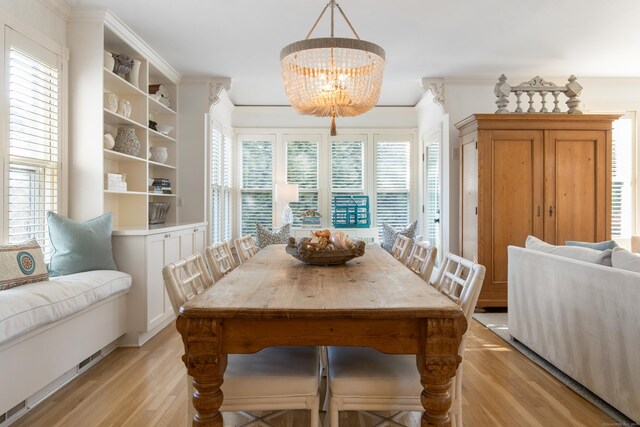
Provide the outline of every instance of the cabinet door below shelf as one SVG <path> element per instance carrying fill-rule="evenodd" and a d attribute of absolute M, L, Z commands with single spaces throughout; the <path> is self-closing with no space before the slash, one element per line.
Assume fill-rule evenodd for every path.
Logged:
<path fill-rule="evenodd" d="M 180 235 L 168 233 L 149 237 L 148 242 L 147 255 L 148 280 L 147 284 L 148 288 L 147 297 L 147 327 L 149 331 L 158 324 L 162 323 L 173 312 L 169 298 L 164 287 L 164 283 L 162 275 L 162 269 L 166 264 L 180 260 Z"/>

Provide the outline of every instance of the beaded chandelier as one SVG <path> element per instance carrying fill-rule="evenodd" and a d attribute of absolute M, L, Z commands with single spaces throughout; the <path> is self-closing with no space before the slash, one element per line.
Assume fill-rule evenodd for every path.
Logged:
<path fill-rule="evenodd" d="M 330 0 L 321 13 L 305 39 L 288 45 L 283 48 L 280 55 L 281 67 L 285 90 L 289 101 L 299 114 L 332 117 L 331 135 L 336 135 L 335 118 L 360 115 L 368 111 L 375 106 L 380 96 L 385 60 L 384 49 L 373 43 L 361 40 L 341 8 L 334 0 Z M 356 38 L 342 38 L 334 37 L 334 12 L 336 7 L 343 17 Z M 328 8 L 331 8 L 331 36 L 322 38 L 310 38 L 318 23 Z"/>

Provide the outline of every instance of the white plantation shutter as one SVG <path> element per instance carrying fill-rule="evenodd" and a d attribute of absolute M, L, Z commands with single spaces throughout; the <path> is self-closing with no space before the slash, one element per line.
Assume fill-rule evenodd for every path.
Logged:
<path fill-rule="evenodd" d="M 625 116 L 613 122 L 612 143 L 613 141 L 612 162 L 612 204 L 611 233 L 612 237 L 620 237 L 629 238 L 634 232 L 633 196 L 633 120 L 630 116 Z"/>
<path fill-rule="evenodd" d="M 225 242 L 231 240 L 232 236 L 232 223 L 233 219 L 232 202 L 232 139 L 225 135 L 224 137 L 223 154 L 224 173 L 223 176 L 223 201 L 224 209 L 222 233 L 222 238 Z"/>
<path fill-rule="evenodd" d="M 232 189 L 232 139 L 222 133 L 219 126 L 216 122 L 211 121 L 211 166 L 210 170 L 211 176 L 211 243 L 215 243 L 229 241 L 232 236 L 232 201 L 231 197 Z"/>
<path fill-rule="evenodd" d="M 427 146 L 426 153 L 426 216 L 426 240 L 430 242 L 433 246 L 439 247 L 439 224 L 435 220 L 440 218 L 440 175 L 439 166 L 440 144 L 432 144 Z"/>
<path fill-rule="evenodd" d="M 45 217 L 48 210 L 58 212 L 59 193 L 60 95 L 61 78 L 57 56 L 51 52 L 22 38 L 15 33 L 10 32 L 10 45 L 8 53 L 9 76 L 8 93 L 8 117 L 9 137 L 8 144 L 9 170 L 7 187 L 8 197 L 8 243 L 16 243 L 35 237 L 43 248 L 47 261 L 51 251 Z M 14 40 L 18 46 L 13 45 Z"/>
<path fill-rule="evenodd" d="M 409 192 L 410 154 L 410 141 L 376 141 L 376 205 L 377 223 L 380 227 L 383 222 L 399 228 L 406 226 L 410 218 L 409 204 L 410 196 Z M 380 230 L 382 234 L 382 226 Z"/>
<path fill-rule="evenodd" d="M 242 172 L 241 211 L 241 234 L 256 236 L 256 222 L 268 228 L 272 228 L 273 208 L 272 192 L 273 174 L 273 143 L 269 141 L 246 141 L 242 142 L 242 158 L 241 162 Z"/>
<path fill-rule="evenodd" d="M 302 225 L 301 214 L 310 209 L 318 212 L 318 161 L 319 143 L 316 141 L 287 141 L 287 183 L 295 183 L 299 185 L 299 201 L 290 203 L 294 220 L 293 225 L 297 227 Z"/>
<path fill-rule="evenodd" d="M 333 197 L 337 195 L 364 195 L 364 145 L 363 141 L 331 141 L 331 216 L 333 219 L 334 207 Z"/>
<path fill-rule="evenodd" d="M 210 223 L 211 235 L 211 243 L 223 242 L 222 231 L 223 221 L 224 199 L 222 185 L 223 170 L 222 141 L 223 136 L 219 129 L 211 125 L 211 163 L 210 167 L 211 181 L 211 219 Z"/>

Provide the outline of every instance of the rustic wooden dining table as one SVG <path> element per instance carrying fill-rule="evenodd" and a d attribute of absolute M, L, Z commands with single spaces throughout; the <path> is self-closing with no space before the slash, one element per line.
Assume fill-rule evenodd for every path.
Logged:
<path fill-rule="evenodd" d="M 365 255 L 338 266 L 311 266 L 298 261 L 285 252 L 285 245 L 273 245 L 263 249 L 248 261 L 181 308 L 176 324 L 185 348 L 183 360 L 193 381 L 194 426 L 223 426 L 223 418 L 219 409 L 224 399 L 221 391 L 228 354 L 254 353 L 268 346 L 367 346 L 392 354 L 416 354 L 417 368 L 423 388 L 420 400 L 424 408 L 421 426 L 450 426 L 448 412 L 451 402 L 449 387 L 461 359 L 457 352 L 468 323 L 460 307 L 434 289 L 377 245 L 368 245 Z"/>

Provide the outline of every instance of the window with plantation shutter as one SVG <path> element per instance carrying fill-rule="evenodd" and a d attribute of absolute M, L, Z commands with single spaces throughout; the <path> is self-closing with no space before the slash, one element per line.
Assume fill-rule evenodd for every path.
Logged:
<path fill-rule="evenodd" d="M 632 116 L 628 115 L 613 122 L 612 143 L 612 196 L 611 236 L 619 238 L 628 238 L 635 233 L 634 220 L 634 188 L 633 184 L 634 174 L 633 139 L 634 129 Z"/>
<path fill-rule="evenodd" d="M 398 228 L 406 226 L 410 221 L 410 178 L 410 141 L 382 141 L 378 140 L 375 145 L 376 155 L 376 209 L 377 223 L 379 227 L 380 237 L 382 237 L 382 227 L 383 222 Z"/>
<path fill-rule="evenodd" d="M 241 159 L 242 177 L 241 200 L 241 235 L 249 235 L 256 236 L 256 222 L 271 230 L 273 223 L 273 199 L 272 195 L 273 177 L 273 142 L 268 140 L 243 140 L 241 144 Z"/>
<path fill-rule="evenodd" d="M 332 140 L 331 143 L 331 215 L 333 218 L 334 208 L 333 197 L 337 195 L 363 195 L 365 191 L 364 145 L 363 141 Z"/>
<path fill-rule="evenodd" d="M 219 125 L 212 121 L 211 126 L 211 212 L 211 219 L 210 223 L 211 233 L 211 243 L 221 242 L 230 240 L 232 236 L 232 200 L 231 196 L 232 190 L 232 140 L 221 132 Z"/>
<path fill-rule="evenodd" d="M 302 224 L 301 214 L 307 210 L 319 211 L 318 198 L 318 165 L 319 141 L 314 141 L 291 140 L 286 143 L 287 153 L 287 183 L 294 183 L 299 185 L 299 201 L 290 203 L 294 219 L 293 226 L 297 227 Z"/>
<path fill-rule="evenodd" d="M 59 153 L 60 145 L 60 86 L 61 80 L 58 56 L 9 30 L 9 47 L 7 52 L 8 72 L 8 178 L 5 189 L 8 196 L 8 229 L 6 229 L 9 243 L 16 243 L 33 238 L 37 239 L 45 254 L 45 259 L 49 259 L 51 251 L 46 221 L 46 211 L 57 212 L 59 207 L 60 163 Z"/>

